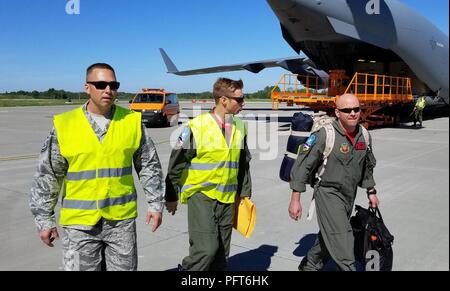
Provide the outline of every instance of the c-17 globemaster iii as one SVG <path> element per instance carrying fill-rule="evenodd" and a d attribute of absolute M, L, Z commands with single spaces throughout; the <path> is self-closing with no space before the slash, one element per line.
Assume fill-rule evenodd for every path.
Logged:
<path fill-rule="evenodd" d="M 425 95 L 436 101 L 442 99 L 448 106 L 449 98 L 449 60 L 448 37 L 428 20 L 410 7 L 397 0 L 266 0 L 279 20 L 283 37 L 297 53 L 303 52 L 306 57 L 292 57 L 189 70 L 179 71 L 162 48 L 160 50 L 169 73 L 183 76 L 190 75 L 242 70 L 258 73 L 265 68 L 281 67 L 295 74 L 315 76 L 325 79 L 328 75 L 327 71 L 334 69 L 344 69 L 349 76 L 356 72 L 412 78 L 412 95 Z"/>

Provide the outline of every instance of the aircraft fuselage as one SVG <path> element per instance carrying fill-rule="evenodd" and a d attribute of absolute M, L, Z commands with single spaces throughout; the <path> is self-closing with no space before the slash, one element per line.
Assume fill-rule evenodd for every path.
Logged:
<path fill-rule="evenodd" d="M 327 0 L 267 0 L 281 23 L 282 32 L 285 39 L 298 54 L 301 50 L 321 69 L 327 71 L 331 69 L 345 69 L 349 76 L 356 72 L 383 74 L 395 76 L 406 76 L 412 78 L 413 94 L 417 95 L 440 96 L 447 104 L 449 99 L 448 88 L 449 67 L 448 56 L 448 37 L 421 15 L 399 1 L 389 0 Z M 372 4 L 380 3 L 378 7 Z"/>

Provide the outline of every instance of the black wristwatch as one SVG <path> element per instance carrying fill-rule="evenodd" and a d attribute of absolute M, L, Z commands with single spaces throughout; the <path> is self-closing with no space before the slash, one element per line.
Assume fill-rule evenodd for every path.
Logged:
<path fill-rule="evenodd" d="M 371 195 L 375 195 L 377 194 L 377 190 L 375 188 L 371 188 L 366 190 L 368 191 L 366 192 L 368 196 Z"/>

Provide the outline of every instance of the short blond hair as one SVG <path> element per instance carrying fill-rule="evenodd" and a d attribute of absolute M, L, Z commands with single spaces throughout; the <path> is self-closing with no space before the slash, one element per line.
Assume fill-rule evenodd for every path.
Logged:
<path fill-rule="evenodd" d="M 235 92 L 237 90 L 242 90 L 244 86 L 242 80 L 234 80 L 226 78 L 220 78 L 214 83 L 213 88 L 213 99 L 217 99 L 223 96 L 229 96 Z"/>

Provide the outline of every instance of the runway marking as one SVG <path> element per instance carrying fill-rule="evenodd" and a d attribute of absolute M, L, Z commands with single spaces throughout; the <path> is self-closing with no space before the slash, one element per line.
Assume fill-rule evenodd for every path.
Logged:
<path fill-rule="evenodd" d="M 160 145 L 163 144 L 168 143 L 171 141 L 169 140 L 164 140 L 162 141 L 153 143 L 156 145 Z"/>
<path fill-rule="evenodd" d="M 19 160 L 34 159 L 38 157 L 38 155 L 36 154 L 32 155 L 26 155 L 20 156 L 4 157 L 0 157 L 0 161 L 12 161 Z"/>

